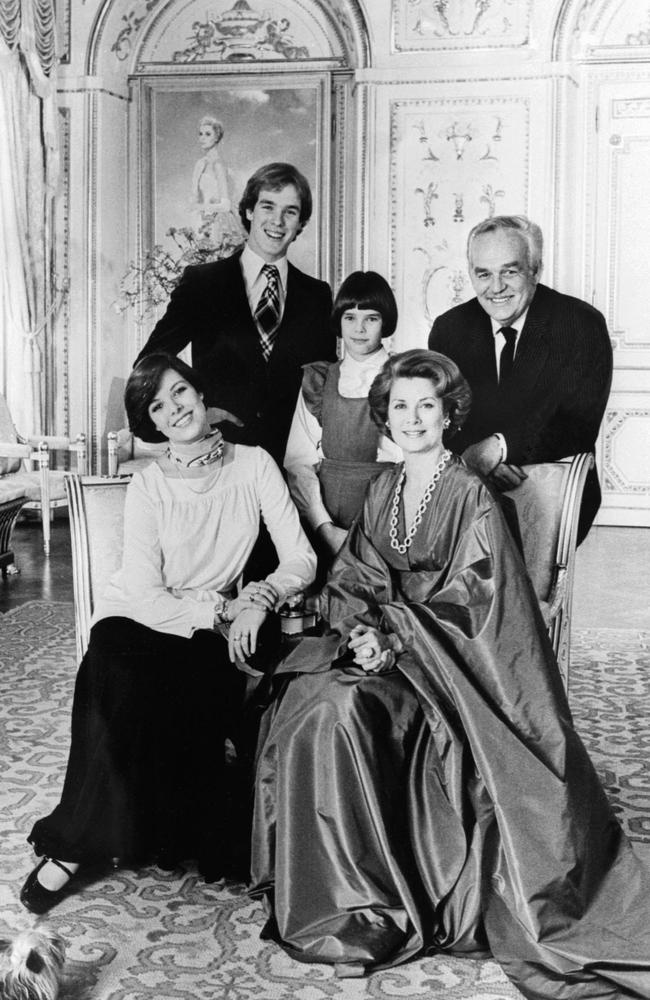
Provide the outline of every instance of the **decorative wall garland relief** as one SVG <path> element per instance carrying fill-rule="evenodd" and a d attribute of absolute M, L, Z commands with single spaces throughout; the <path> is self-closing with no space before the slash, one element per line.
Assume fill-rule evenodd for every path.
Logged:
<path fill-rule="evenodd" d="M 466 270 L 465 247 L 468 229 L 482 219 L 504 211 L 521 212 L 527 210 L 527 163 L 528 103 L 519 97 L 493 100 L 395 101 L 392 106 L 391 151 L 391 182 L 393 209 L 391 217 L 392 281 L 404 304 L 404 327 L 412 341 L 420 344 L 437 314 L 469 297 L 471 290 Z"/>
<path fill-rule="evenodd" d="M 216 15 L 207 16 L 205 21 L 195 21 L 192 26 L 193 37 L 186 48 L 173 52 L 173 62 L 196 62 L 208 58 L 212 61 L 230 62 L 274 60 L 292 61 L 308 59 L 312 54 L 306 45 L 298 43 L 293 32 L 290 19 L 284 16 L 275 16 L 268 10 L 258 10 L 251 7 L 246 0 L 237 0 L 233 8 Z"/>
<path fill-rule="evenodd" d="M 181 5 L 174 21 L 174 30 L 169 31 L 160 51 L 159 42 L 154 42 L 155 60 L 183 64 L 269 62 L 293 62 L 319 58 L 330 58 L 341 46 L 326 43 L 324 34 L 312 34 L 308 24 L 316 25 L 312 11 L 302 23 L 300 4 L 295 5 L 297 17 L 292 17 L 292 4 L 276 4 L 274 8 L 263 7 L 255 0 L 223 0 L 220 5 L 207 10 L 198 3 Z M 110 48 L 118 60 L 123 61 L 131 56 L 136 35 L 151 11 L 160 4 L 162 0 L 146 0 L 134 4 L 121 18 L 121 26 Z M 167 23 L 163 33 L 167 33 Z"/>
<path fill-rule="evenodd" d="M 438 195 L 437 191 L 438 187 L 438 182 L 430 182 L 426 190 L 422 188 L 416 188 L 414 193 L 423 195 L 424 216 L 423 221 L 425 227 L 432 227 L 436 224 L 436 220 L 431 211 L 431 206 L 433 199 L 438 199 Z"/>
<path fill-rule="evenodd" d="M 466 49 L 480 47 L 527 44 L 531 9 L 530 0 L 395 0 L 393 15 L 393 27 L 394 43 L 397 50 L 412 51 L 430 48 L 445 48 Z"/>

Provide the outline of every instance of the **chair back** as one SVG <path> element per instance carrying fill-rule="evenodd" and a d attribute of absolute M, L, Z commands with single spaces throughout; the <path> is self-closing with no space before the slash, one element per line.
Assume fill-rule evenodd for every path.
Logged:
<path fill-rule="evenodd" d="M 593 455 L 585 453 L 554 462 L 523 466 L 528 478 L 508 494 L 515 503 L 523 547 L 524 561 L 543 614 L 566 688 L 568 688 L 570 628 L 574 568 L 578 523 L 582 496 L 587 475 L 594 463 Z"/>
<path fill-rule="evenodd" d="M 97 597 L 102 594 L 110 578 L 120 567 L 122 563 L 124 507 L 128 478 L 81 477 L 75 474 L 66 474 L 65 486 L 68 499 L 71 540 L 76 637 L 78 659 L 82 658 L 88 646 L 92 614 Z"/>
<path fill-rule="evenodd" d="M 11 416 L 8 405 L 4 396 L 0 393 L 0 442 L 8 444 L 16 444 L 18 441 L 18 435 Z M 17 471 L 22 467 L 22 458 L 13 456 L 0 457 L 0 477 Z"/>

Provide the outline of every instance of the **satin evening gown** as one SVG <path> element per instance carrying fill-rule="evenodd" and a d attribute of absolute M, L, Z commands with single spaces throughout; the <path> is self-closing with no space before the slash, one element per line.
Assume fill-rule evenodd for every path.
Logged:
<path fill-rule="evenodd" d="M 364 509 L 335 563 L 323 594 L 324 636 L 306 636 L 280 667 L 277 698 L 267 711 L 259 750 L 253 839 L 252 894 L 265 900 L 269 918 L 264 932 L 300 961 L 333 963 L 349 974 L 359 974 L 439 951 L 472 957 L 492 954 L 525 997 L 537 1000 L 613 1000 L 617 997 L 650 997 L 650 875 L 632 850 L 611 809 L 584 746 L 573 728 L 570 710 L 532 588 L 494 500 L 482 482 L 454 458 L 443 474 L 409 550 L 403 556 L 389 546 L 389 525 L 398 469 L 384 473 L 370 486 Z M 359 621 L 398 634 L 405 648 L 392 672 L 366 676 L 346 650 L 348 634 Z M 406 536 L 402 513 L 397 535 Z"/>

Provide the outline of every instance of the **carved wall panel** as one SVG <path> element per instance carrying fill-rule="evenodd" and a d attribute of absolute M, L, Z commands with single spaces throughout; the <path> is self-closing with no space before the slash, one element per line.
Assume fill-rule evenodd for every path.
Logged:
<path fill-rule="evenodd" d="M 647 134 L 623 138 L 617 132 L 610 135 L 611 153 L 611 201 L 608 291 L 608 316 L 610 331 L 617 350 L 622 351 L 644 347 L 650 350 L 650 335 L 647 306 L 648 261 L 650 257 L 650 231 L 648 227 L 646 211 L 650 210 L 650 198 L 641 194 L 646 191 L 650 174 L 650 117 L 646 120 Z M 632 113 L 640 108 L 638 102 L 613 102 L 624 106 Z M 646 100 L 641 103 L 650 108 L 650 101 Z M 619 363 L 624 363 L 624 359 L 619 357 Z M 639 209 L 644 209 L 640 218 Z"/>
<path fill-rule="evenodd" d="M 158 33 L 155 43 L 148 48 L 147 61 L 199 64 L 205 62 L 229 63 L 261 61 L 275 63 L 302 61 L 310 59 L 340 57 L 341 51 L 333 51 L 331 41 L 320 20 L 315 16 L 313 7 L 303 2 L 284 3 L 280 0 L 275 0 L 270 7 L 261 0 L 239 0 L 233 5 L 231 0 L 222 0 L 207 11 L 201 0 L 189 0 L 184 4 L 175 5 L 173 18 Z"/>
<path fill-rule="evenodd" d="M 603 450 L 603 489 L 608 492 L 627 494 L 646 494 L 650 505 L 650 426 L 650 409 L 646 408 L 630 407 L 610 409 L 606 414 L 603 426 L 604 445 Z"/>
<path fill-rule="evenodd" d="M 432 49 L 446 50 L 453 49 L 465 50 L 478 48 L 521 47 L 527 45 L 529 40 L 532 0 L 443 0 L 394 0 L 393 13 L 393 47 L 398 51 L 418 51 Z"/>
<path fill-rule="evenodd" d="M 629 65 L 614 67 L 596 66 L 590 73 L 586 121 L 595 120 L 597 127 L 587 146 L 585 192 L 590 192 L 590 232 L 587 244 L 585 288 L 594 288 L 594 303 L 605 312 L 614 348 L 614 374 L 609 406 L 601 431 L 601 457 L 604 497 L 599 523 L 610 524 L 650 525 L 650 324 L 648 320 L 647 296 L 650 237 L 647 221 L 650 216 L 650 192 L 647 181 L 650 170 L 650 72 L 646 67 Z"/>
<path fill-rule="evenodd" d="M 567 6 L 568 10 L 559 22 L 555 49 L 558 56 L 563 57 L 563 49 L 572 58 L 607 58 L 613 60 L 622 60 L 646 58 L 650 49 L 650 8 L 637 0 L 584 0 Z"/>
<path fill-rule="evenodd" d="M 528 162 L 529 102 L 523 97 L 451 100 L 393 100 L 390 105 L 391 153 L 390 176 L 392 216 L 390 221 L 391 243 L 391 278 L 401 309 L 400 327 L 405 339 L 400 346 L 422 346 L 435 316 L 474 295 L 467 274 L 465 248 L 468 231 L 483 218 L 506 212 L 526 212 L 528 201 Z"/>
<path fill-rule="evenodd" d="M 270 70 L 284 65 L 309 64 L 315 61 L 339 65 L 365 65 L 368 57 L 357 0 L 343 4 L 330 0 L 236 0 L 216 0 L 207 7 L 201 0 L 179 0 L 175 4 L 159 0 L 114 0 L 105 6 L 98 20 L 89 51 L 88 62 L 89 72 L 114 74 L 151 72 L 156 65 L 175 66 L 180 73 L 185 66 L 196 72 L 198 67 L 235 71 L 262 63 Z"/>

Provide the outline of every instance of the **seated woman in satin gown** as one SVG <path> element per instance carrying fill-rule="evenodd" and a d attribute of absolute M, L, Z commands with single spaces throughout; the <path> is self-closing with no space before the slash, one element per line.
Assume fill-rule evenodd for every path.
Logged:
<path fill-rule="evenodd" d="M 258 755 L 252 854 L 253 896 L 263 897 L 269 916 L 264 932 L 300 961 L 335 964 L 341 974 L 356 975 L 437 951 L 475 958 L 492 954 L 526 997 L 547 1000 L 650 996 L 650 877 L 623 834 L 572 721 L 563 686 L 531 585 L 498 506 L 483 481 L 445 448 L 444 435 L 451 436 L 469 410 L 469 391 L 455 364 L 441 354 L 415 349 L 388 359 L 368 396 L 374 416 L 404 451 L 405 461 L 370 484 L 363 510 L 335 561 L 322 595 L 323 635 L 305 637 L 280 666 L 276 701 L 266 712 Z"/>
<path fill-rule="evenodd" d="M 240 717 L 247 679 L 274 612 L 286 597 L 311 583 L 316 563 L 279 469 L 264 449 L 224 443 L 220 432 L 209 427 L 198 375 L 178 358 L 156 353 L 142 360 L 129 376 L 124 396 L 131 431 L 147 441 L 168 439 L 168 451 L 132 477 L 125 498 L 123 564 L 95 607 L 89 645 L 77 675 L 73 704 L 69 758 L 61 800 L 51 814 L 35 823 L 29 839 L 41 861 L 24 884 L 20 899 L 32 912 L 43 913 L 57 903 L 80 865 L 117 861 L 133 865 L 152 861 L 169 871 L 182 859 L 195 858 L 206 881 L 221 877 L 230 860 L 232 819 L 225 796 L 225 744 Z M 235 587 L 258 535 L 260 514 L 267 526 L 280 564 L 264 579 L 250 582 L 237 594 Z"/>
<path fill-rule="evenodd" d="M 323 562 L 329 565 L 343 543 L 353 520 L 360 511 L 368 482 L 389 465 L 402 459 L 402 452 L 372 419 L 367 398 L 371 383 L 388 357 L 381 341 L 392 336 L 396 328 L 398 313 L 394 295 L 385 279 L 374 271 L 355 271 L 344 280 L 334 302 L 331 319 L 332 330 L 343 341 L 344 357 L 338 362 L 315 362 L 304 367 L 303 380 L 290 431 L 284 461 L 290 492 L 307 526 L 312 531 L 315 548 L 323 553 Z"/>

